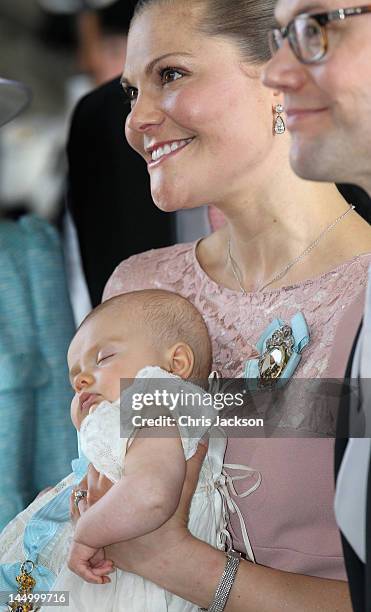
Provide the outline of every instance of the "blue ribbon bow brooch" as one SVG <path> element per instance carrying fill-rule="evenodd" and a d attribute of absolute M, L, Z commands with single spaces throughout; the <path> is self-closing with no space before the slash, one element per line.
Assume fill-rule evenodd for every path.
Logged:
<path fill-rule="evenodd" d="M 248 360 L 245 366 L 244 377 L 247 381 L 248 388 L 264 387 L 268 387 L 278 383 L 285 384 L 291 377 L 294 373 L 300 362 L 302 352 L 309 343 L 310 339 L 310 333 L 304 316 L 300 311 L 293 316 L 289 325 L 280 319 L 274 319 L 265 330 L 259 339 L 256 346 L 260 356 L 257 358 Z"/>

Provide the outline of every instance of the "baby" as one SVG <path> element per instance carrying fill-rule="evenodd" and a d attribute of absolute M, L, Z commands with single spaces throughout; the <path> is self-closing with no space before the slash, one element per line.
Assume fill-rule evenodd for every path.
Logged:
<path fill-rule="evenodd" d="M 93 418 L 85 419 L 98 408 L 102 416 L 102 427 L 107 427 L 112 412 L 119 416 L 118 409 L 107 406 L 107 402 L 116 402 L 120 396 L 120 380 L 133 379 L 138 373 L 141 378 L 147 374 L 159 380 L 165 371 L 186 380 L 190 378 L 207 380 L 211 367 L 211 346 L 206 326 L 197 310 L 186 300 L 180 296 L 163 291 L 151 290 L 121 295 L 103 303 L 90 314 L 76 333 L 68 352 L 68 360 L 71 382 L 75 395 L 71 405 L 72 420 L 77 430 L 83 429 L 81 440 L 83 453 L 96 463 L 101 461 L 102 450 L 98 451 L 99 441 L 94 439 L 94 430 L 101 434 Z M 125 448 L 126 440 L 121 439 L 120 452 L 125 458 L 124 477 L 78 521 L 68 566 L 87 581 L 102 582 L 89 568 L 89 560 L 94 557 L 95 562 L 104 557 L 103 547 L 116 542 L 130 539 L 154 530 L 171 517 L 178 505 L 185 475 L 185 459 L 180 437 L 174 434 L 174 428 L 165 427 L 150 438 L 144 430 L 138 432 L 129 449 Z M 112 442 L 108 453 L 111 460 L 115 452 Z M 118 417 L 114 423 L 119 427 Z"/>
<path fill-rule="evenodd" d="M 36 580 L 35 590 L 69 591 L 69 611 L 142 611 L 148 608 L 155 612 L 198 610 L 195 606 L 134 575 L 117 570 L 110 576 L 97 576 L 92 569 L 104 559 L 104 546 L 144 535 L 159 527 L 172 516 L 178 505 L 185 475 L 185 463 L 196 451 L 198 442 L 207 431 L 207 426 L 197 428 L 190 433 L 185 426 L 164 425 L 156 428 L 156 435 L 149 435 L 154 430 L 133 426 L 133 413 L 128 408 L 134 389 L 143 388 L 146 379 L 154 379 L 168 390 L 190 392 L 202 397 L 204 389 L 192 383 L 190 379 L 207 380 L 211 367 L 211 344 L 205 323 L 195 307 L 181 296 L 162 290 L 144 290 L 117 296 L 100 305 L 89 314 L 75 334 L 68 352 L 70 377 L 75 393 L 71 406 L 72 421 L 79 432 L 81 449 L 87 460 L 82 457 L 75 476 L 71 475 L 42 497 L 37 499 L 8 525 L 0 537 L 0 590 L 16 590 L 15 577 L 22 561 L 30 560 L 33 566 L 28 569 Z M 218 485 L 222 471 L 226 440 L 222 435 L 211 438 L 191 508 L 189 526 L 193 534 L 215 546 L 224 548 L 227 519 Z M 115 484 L 98 502 L 82 513 L 74 528 L 66 510 L 73 483 L 80 479 L 89 461 Z M 120 387 L 120 379 L 133 379 L 138 375 L 134 385 L 123 391 Z M 120 390 L 121 394 L 121 433 L 125 436 L 120 438 Z M 215 418 L 214 410 L 210 407 L 208 417 Z M 176 408 L 172 416 L 180 415 Z"/>

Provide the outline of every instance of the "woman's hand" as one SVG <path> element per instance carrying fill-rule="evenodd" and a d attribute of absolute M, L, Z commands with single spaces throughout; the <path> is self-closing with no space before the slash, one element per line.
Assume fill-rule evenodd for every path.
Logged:
<path fill-rule="evenodd" d="M 89 464 L 87 475 L 87 484 L 86 488 L 88 492 L 87 499 L 87 507 L 91 506 L 99 500 L 114 484 L 106 477 L 97 471 L 92 464 Z"/>
<path fill-rule="evenodd" d="M 80 500 L 76 507 L 75 500 L 75 492 L 79 490 L 88 490 L 88 479 L 86 475 L 74 489 L 70 497 L 70 514 L 72 522 L 75 526 L 80 517 L 86 510 L 88 506 L 86 498 Z"/>
<path fill-rule="evenodd" d="M 74 489 L 70 497 L 70 513 L 72 522 L 76 524 L 81 515 L 92 505 L 102 497 L 114 484 L 107 478 L 96 470 L 92 464 L 89 464 L 87 474 Z M 80 500 L 77 507 L 75 503 L 74 493 L 79 490 L 87 490 L 87 497 Z"/>

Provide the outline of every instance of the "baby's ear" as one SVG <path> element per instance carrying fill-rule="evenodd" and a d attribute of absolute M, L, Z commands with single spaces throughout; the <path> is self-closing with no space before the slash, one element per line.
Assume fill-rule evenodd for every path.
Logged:
<path fill-rule="evenodd" d="M 192 375 L 194 367 L 194 356 L 193 352 L 191 348 L 187 343 L 179 342 L 169 349 L 168 359 L 169 367 L 170 372 L 184 379 L 189 379 Z"/>

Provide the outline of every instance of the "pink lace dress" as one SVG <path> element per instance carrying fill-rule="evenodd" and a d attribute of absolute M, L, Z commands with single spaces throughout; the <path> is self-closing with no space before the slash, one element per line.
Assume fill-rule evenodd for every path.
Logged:
<path fill-rule="evenodd" d="M 349 351 L 347 346 L 337 350 L 337 369 L 331 363 L 331 356 L 337 328 L 341 328 L 344 317 L 365 289 L 371 254 L 361 255 L 316 278 L 299 284 L 270 291 L 243 294 L 217 285 L 207 276 L 200 266 L 195 255 L 196 244 L 192 243 L 151 251 L 129 258 L 117 267 L 107 284 L 103 300 L 121 293 L 148 288 L 161 288 L 176 292 L 189 299 L 203 315 L 212 339 L 214 360 L 213 367 L 225 377 L 242 377 L 246 360 L 257 356 L 255 345 L 259 337 L 273 319 L 277 317 L 287 322 L 300 310 L 304 315 L 310 330 L 311 339 L 294 376 L 302 378 L 323 378 L 343 375 Z M 250 473 L 251 487 L 239 486 L 239 481 L 235 480 L 232 497 L 243 516 L 256 561 L 272 568 L 321 577 L 346 580 L 341 545 L 333 511 L 334 483 L 333 467 L 334 441 L 330 439 L 299 438 L 281 439 L 253 439 L 229 438 L 224 463 L 246 465 L 254 469 Z M 244 547 L 238 511 L 231 515 L 230 529 L 233 539 L 234 548 L 244 552 Z M 251 494 L 243 496 L 247 488 Z"/>

